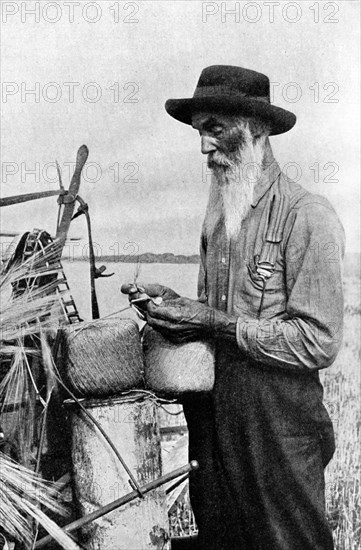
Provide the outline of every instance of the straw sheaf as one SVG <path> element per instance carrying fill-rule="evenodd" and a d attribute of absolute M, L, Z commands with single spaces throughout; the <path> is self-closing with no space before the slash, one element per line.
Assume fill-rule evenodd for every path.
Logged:
<path fill-rule="evenodd" d="M 145 382 L 148 389 L 168 395 L 178 395 L 186 393 L 211 391 L 214 384 L 214 347 L 212 343 L 200 341 L 181 344 L 174 344 L 167 340 L 158 332 L 147 326 L 144 332 L 143 345 L 145 364 Z"/>
<path fill-rule="evenodd" d="M 33 524 L 33 518 L 40 523 L 65 550 L 78 550 L 79 546 L 70 539 L 39 507 L 43 506 L 56 513 L 66 515 L 66 510 L 58 501 L 59 494 L 55 484 L 42 480 L 37 474 L 15 462 L 0 451 L 0 524 L 9 536 L 23 542 L 26 548 L 32 547 L 34 539 Z"/>
<path fill-rule="evenodd" d="M 52 247 L 47 247 L 40 253 L 35 254 L 22 263 L 15 263 L 2 270 L 0 274 L 0 336 L 3 354 L 10 350 L 6 345 L 12 345 L 13 341 L 39 332 L 39 322 L 44 327 L 56 328 L 59 322 L 63 320 L 64 316 L 61 311 L 60 298 L 57 292 L 57 278 L 60 268 L 52 265 L 58 252 L 58 247 L 55 243 Z M 18 296 L 15 290 L 18 283 L 28 281 L 28 285 Z M 39 286 L 35 283 L 42 279 L 45 283 Z"/>
<path fill-rule="evenodd" d="M 62 332 L 63 365 L 61 370 L 67 384 L 77 396 L 86 397 L 100 397 L 114 395 L 126 390 L 142 386 L 143 359 L 138 326 L 135 321 L 128 319 L 118 319 L 116 320 L 101 320 L 88 323 L 82 323 L 64 328 Z"/>
<path fill-rule="evenodd" d="M 47 368 L 50 361 L 49 353 L 44 356 L 47 348 L 40 343 L 45 339 L 45 329 L 55 331 L 64 318 L 60 305 L 60 297 L 57 291 L 56 279 L 60 269 L 51 264 L 56 259 L 57 247 L 46 248 L 40 254 L 36 254 L 22 263 L 8 262 L 0 275 L 0 420 L 5 436 L 6 444 L 13 448 L 19 461 L 28 465 L 32 460 L 32 451 L 36 427 L 35 408 L 36 398 L 45 409 L 50 394 L 50 390 L 54 385 L 51 375 L 51 367 Z M 45 402 L 37 386 L 39 369 L 44 368 L 46 383 L 49 389 Z"/>

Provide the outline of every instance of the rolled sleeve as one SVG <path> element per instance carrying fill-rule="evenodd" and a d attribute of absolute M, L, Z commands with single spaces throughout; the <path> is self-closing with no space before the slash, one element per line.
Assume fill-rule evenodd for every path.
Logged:
<path fill-rule="evenodd" d="M 344 231 L 333 209 L 324 198 L 317 201 L 302 205 L 292 213 L 288 236 L 283 248 L 287 294 L 287 303 L 285 316 L 281 319 L 237 320 L 237 343 L 242 352 L 254 359 L 265 364 L 294 369 L 321 369 L 331 365 L 337 354 L 342 341 L 343 311 L 342 270 L 342 259 L 344 255 Z"/>

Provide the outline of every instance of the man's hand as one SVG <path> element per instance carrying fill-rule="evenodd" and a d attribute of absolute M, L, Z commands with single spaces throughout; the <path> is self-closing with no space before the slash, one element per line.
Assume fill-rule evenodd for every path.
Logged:
<path fill-rule="evenodd" d="M 164 301 L 171 300 L 181 297 L 176 292 L 169 288 L 165 286 L 158 284 L 142 284 L 140 283 L 136 285 L 132 283 L 122 285 L 121 292 L 129 295 L 129 301 L 137 300 L 142 294 L 146 294 L 152 298 L 161 297 Z"/>
<path fill-rule="evenodd" d="M 158 331 L 164 336 L 170 340 L 178 343 L 216 337 L 221 336 L 235 338 L 236 330 L 236 319 L 226 314 L 197 301 L 186 298 L 177 298 L 165 302 L 164 304 L 158 305 L 149 302 L 147 306 L 147 321 L 150 326 Z"/>

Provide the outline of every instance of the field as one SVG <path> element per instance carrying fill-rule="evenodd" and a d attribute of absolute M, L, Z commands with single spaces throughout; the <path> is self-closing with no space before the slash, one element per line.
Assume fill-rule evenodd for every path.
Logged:
<path fill-rule="evenodd" d="M 345 298 L 345 325 L 343 345 L 339 355 L 333 366 L 322 373 L 322 378 L 325 390 L 325 403 L 333 422 L 336 435 L 336 452 L 326 471 L 326 497 L 328 518 L 333 530 L 336 550 L 359 550 L 361 546 L 361 496 L 360 479 L 361 457 L 360 439 L 361 427 L 360 348 L 360 327 L 361 311 L 359 297 L 359 277 L 350 277 L 346 279 Z"/>

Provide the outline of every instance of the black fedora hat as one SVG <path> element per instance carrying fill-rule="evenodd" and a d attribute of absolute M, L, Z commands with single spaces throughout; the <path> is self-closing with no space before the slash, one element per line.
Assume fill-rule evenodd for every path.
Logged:
<path fill-rule="evenodd" d="M 215 65 L 205 68 L 202 72 L 192 98 L 168 99 L 165 105 L 166 111 L 174 118 L 186 124 L 192 124 L 192 114 L 201 111 L 211 111 L 248 116 L 256 116 L 271 123 L 271 135 L 281 134 L 291 129 L 296 121 L 296 117 L 293 113 L 271 104 L 270 99 L 270 82 L 268 77 L 261 73 L 236 66 Z"/>

